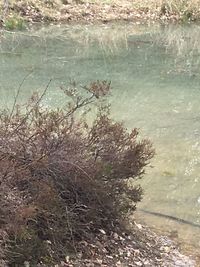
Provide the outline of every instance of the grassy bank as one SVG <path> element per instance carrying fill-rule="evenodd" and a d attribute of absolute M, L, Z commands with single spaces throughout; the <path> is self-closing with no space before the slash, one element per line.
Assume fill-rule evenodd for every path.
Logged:
<path fill-rule="evenodd" d="M 157 21 L 195 21 L 200 19 L 200 0 L 151 0 L 147 1 L 137 0 L 125 0 L 121 1 L 117 0 L 106 0 L 102 1 L 94 0 L 45 0 L 47 1 L 39 0 L 4 0 L 1 4 L 2 21 L 6 28 L 10 29 L 19 28 L 23 28 L 25 22 L 59 21 L 60 22 L 74 22 L 78 21 L 83 22 L 106 22 L 120 20 L 124 20 L 136 22 Z"/>

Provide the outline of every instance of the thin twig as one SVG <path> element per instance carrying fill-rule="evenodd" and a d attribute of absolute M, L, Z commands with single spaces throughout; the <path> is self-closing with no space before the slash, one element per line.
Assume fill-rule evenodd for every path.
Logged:
<path fill-rule="evenodd" d="M 21 120 L 20 124 L 17 125 L 17 126 L 12 132 L 10 136 L 14 136 L 13 135 L 20 127 L 27 119 L 33 110 L 40 102 L 46 93 L 52 81 L 52 79 L 50 79 L 45 89 L 38 100 L 36 102 L 32 108 L 31 108 L 29 112 L 27 112 L 25 117 Z"/>
<path fill-rule="evenodd" d="M 11 112 L 9 117 L 9 121 L 10 120 L 13 114 L 17 101 L 22 87 L 27 78 L 34 72 L 32 71 L 30 72 L 24 77 L 19 86 L 17 90 L 17 93 L 14 99 L 14 101 Z"/>

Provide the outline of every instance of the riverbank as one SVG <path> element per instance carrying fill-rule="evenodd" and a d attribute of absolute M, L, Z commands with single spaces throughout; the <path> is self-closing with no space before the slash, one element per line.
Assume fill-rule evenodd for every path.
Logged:
<path fill-rule="evenodd" d="M 96 237 L 92 243 L 83 242 L 84 251 L 86 247 L 93 255 L 85 258 L 79 253 L 75 258 L 67 256 L 66 260 L 57 265 L 57 267 L 67 266 L 74 267 L 89 267 L 135 267 L 140 266 L 153 267 L 198 267 L 199 265 L 191 258 L 182 254 L 178 249 L 176 244 L 166 236 L 159 236 L 147 227 L 143 225 L 134 223 L 131 228 L 131 234 L 123 233 L 120 235 L 116 233 L 113 233 L 109 236 L 102 230 L 99 235 L 97 233 Z"/>
<path fill-rule="evenodd" d="M 179 250 L 176 243 L 175 243 L 166 236 L 158 235 L 147 227 L 140 224 L 134 223 L 130 232 L 118 234 L 114 232 L 108 235 L 102 228 L 91 242 L 83 241 L 79 244 L 79 251 L 75 254 L 66 253 L 66 257 L 55 265 L 45 264 L 41 262 L 35 266 L 40 267 L 46 267 L 48 266 L 55 267 L 129 267 L 145 266 L 148 267 L 197 267 L 200 265 L 194 259 L 193 253 L 188 252 L 188 256 L 183 255 Z M 0 266 L 3 267 L 9 267 L 8 266 L 5 260 L 0 260 Z M 24 266 L 32 267 L 32 264 L 28 261 L 24 261 Z"/>
<path fill-rule="evenodd" d="M 142 23 L 160 21 L 164 23 L 171 21 L 171 22 L 182 21 L 197 21 L 200 17 L 200 5 L 199 1 L 190 1 L 190 3 L 186 3 L 185 1 L 167 1 L 162 0 L 158 1 L 154 0 L 148 1 L 143 1 L 139 0 L 135 1 L 125 0 L 121 1 L 115 0 L 100 1 L 70 0 L 58 0 L 44 1 L 38 0 L 18 1 L 14 0 L 9 2 L 5 1 L 1 5 L 1 16 L 3 25 L 7 28 L 22 28 L 26 22 L 32 23 L 33 22 L 90 22 L 94 23 L 101 22 L 105 23 L 109 22 L 122 20 Z"/>

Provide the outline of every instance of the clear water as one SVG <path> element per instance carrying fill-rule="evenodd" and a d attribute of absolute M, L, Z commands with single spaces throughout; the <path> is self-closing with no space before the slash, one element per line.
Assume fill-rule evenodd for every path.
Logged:
<path fill-rule="evenodd" d="M 68 84 L 70 80 L 74 80 L 82 84 L 86 84 L 90 81 L 98 79 L 111 80 L 113 89 L 110 101 L 112 105 L 112 116 L 117 119 L 123 120 L 128 128 L 140 127 L 141 136 L 150 138 L 156 149 L 156 155 L 152 163 L 153 168 L 148 168 L 144 179 L 140 181 L 144 187 L 145 195 L 140 207 L 150 210 L 178 217 L 196 223 L 200 224 L 200 27 L 196 25 L 182 27 L 174 26 L 165 27 L 157 25 L 152 26 L 128 25 L 116 25 L 86 26 L 81 25 L 59 26 L 52 26 L 33 30 L 27 33 L 5 33 L 1 39 L 0 48 L 0 89 L 1 95 L 0 102 L 3 107 L 12 105 L 14 96 L 20 83 L 25 76 L 30 73 L 22 86 L 19 101 L 24 101 L 35 90 L 42 91 L 50 79 L 52 79 L 49 91 L 44 101 L 45 105 L 51 107 L 63 105 L 62 95 L 58 89 L 61 84 Z M 144 216 L 143 219 L 153 225 L 170 227 L 178 231 L 181 236 L 191 240 L 200 247 L 200 229 L 195 228 L 180 224 L 176 224 L 158 217 Z"/>

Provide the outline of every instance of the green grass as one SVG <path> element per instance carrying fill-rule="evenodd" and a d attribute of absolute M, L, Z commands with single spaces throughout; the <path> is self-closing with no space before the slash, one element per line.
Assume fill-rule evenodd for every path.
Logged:
<path fill-rule="evenodd" d="M 25 23 L 23 19 L 23 18 L 16 16 L 12 16 L 14 17 L 8 17 L 5 21 L 4 23 L 5 29 L 10 30 L 24 30 L 26 28 Z"/>

